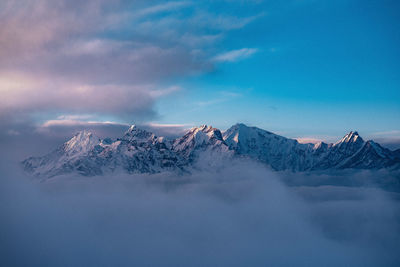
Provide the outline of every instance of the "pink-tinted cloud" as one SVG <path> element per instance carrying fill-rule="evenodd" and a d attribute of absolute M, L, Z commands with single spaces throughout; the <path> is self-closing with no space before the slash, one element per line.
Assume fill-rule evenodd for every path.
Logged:
<path fill-rule="evenodd" d="M 0 117 L 41 113 L 54 114 L 86 113 L 105 115 L 122 118 L 126 121 L 134 121 L 140 116 L 143 120 L 155 117 L 154 103 L 165 95 L 178 92 L 181 88 L 171 82 L 176 77 L 212 70 L 213 62 L 209 60 L 215 52 L 210 46 L 224 38 L 227 31 L 242 28 L 257 18 L 257 16 L 238 17 L 227 14 L 213 14 L 196 2 L 186 1 L 152 1 L 136 0 L 132 1 L 104 0 L 79 1 L 75 0 L 24 0 L 18 1 L 6 0 L 0 2 L 0 94 Z M 192 11 L 184 13 L 188 8 Z"/>

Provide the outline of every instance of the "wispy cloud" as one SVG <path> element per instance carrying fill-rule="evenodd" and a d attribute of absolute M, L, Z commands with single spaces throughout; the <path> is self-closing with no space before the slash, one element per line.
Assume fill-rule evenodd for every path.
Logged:
<path fill-rule="evenodd" d="M 201 101 L 196 102 L 195 105 L 198 107 L 204 107 L 221 103 L 226 102 L 238 97 L 242 96 L 242 94 L 237 92 L 229 91 L 219 91 L 218 93 L 217 91 L 217 96 L 207 100 Z"/>
<path fill-rule="evenodd" d="M 266 14 L 262 12 L 251 16 L 242 16 L 223 14 L 216 15 L 209 12 L 200 12 L 192 18 L 191 21 L 196 23 L 204 27 L 210 27 L 219 30 L 235 30 L 243 28 L 249 24 L 265 15 Z"/>
<path fill-rule="evenodd" d="M 370 134 L 368 137 L 373 140 L 382 144 L 390 149 L 400 149 L 400 130 L 391 130 L 389 131 L 375 132 Z"/>
<path fill-rule="evenodd" d="M 14 116 L 29 116 L 37 113 L 58 114 L 62 113 L 111 115 L 115 117 L 153 119 L 157 116 L 154 106 L 157 99 L 180 90 L 179 86 L 164 86 L 166 80 L 169 85 L 173 79 L 212 70 L 216 61 L 231 61 L 242 59 L 255 53 L 256 49 L 248 48 L 226 53 L 212 60 L 212 54 L 216 53 L 215 44 L 223 40 L 233 30 L 242 28 L 263 15 L 248 11 L 245 16 L 240 16 L 224 9 L 216 13 L 212 8 L 213 4 L 191 1 L 175 1 L 153 2 L 137 0 L 130 3 L 116 1 L 98 0 L 81 2 L 74 0 L 40 0 L 36 1 L 24 0 L 18 1 L 6 0 L 0 2 L 0 91 L 2 95 L 0 99 L 0 117 L 7 118 Z"/>
<path fill-rule="evenodd" d="M 175 11 L 184 7 L 186 7 L 192 5 L 192 2 L 188 1 L 170 1 L 172 2 L 168 2 L 160 4 L 159 4 L 149 7 L 142 9 L 135 13 L 133 13 L 137 16 L 143 17 L 145 16 L 157 14 L 161 12 L 171 11 Z"/>
<path fill-rule="evenodd" d="M 297 137 L 293 138 L 295 139 L 300 143 L 310 143 L 315 144 L 320 142 L 331 143 L 335 142 L 341 138 L 338 136 L 330 136 L 326 135 L 324 136 L 309 136 Z"/>
<path fill-rule="evenodd" d="M 30 77 L 25 74 L 18 74 L 3 76 L 0 73 L 0 90 L 2 93 L 0 100 L 0 114 L 5 115 L 12 114 L 15 112 L 34 112 L 40 110 L 56 110 L 60 112 L 81 113 L 85 114 L 89 113 L 112 114 L 118 116 L 129 117 L 133 114 L 140 115 L 144 117 L 153 116 L 151 106 L 160 94 L 152 96 L 151 92 L 155 89 L 153 85 L 142 85 L 92 84 L 80 83 L 74 80 L 68 81 L 61 79 L 52 79 L 48 80 L 43 77 Z M 1 86 L 4 79 L 6 86 Z"/>
<path fill-rule="evenodd" d="M 57 119 L 55 120 L 49 120 L 40 125 L 40 128 L 47 128 L 57 126 L 87 126 L 100 125 L 98 126 L 105 125 L 123 125 L 128 126 L 128 124 L 123 124 L 110 121 L 87 121 L 68 119 Z"/>
<path fill-rule="evenodd" d="M 322 140 L 317 138 L 309 137 L 300 137 L 295 139 L 300 143 L 305 144 L 310 143 L 315 144 L 319 142 L 324 141 Z"/>
<path fill-rule="evenodd" d="M 156 98 L 168 95 L 181 90 L 181 87 L 177 86 L 172 86 L 162 89 L 154 90 L 150 91 L 150 94 L 151 96 Z"/>
<path fill-rule="evenodd" d="M 234 62 L 248 58 L 259 51 L 258 50 L 257 48 L 241 48 L 243 49 L 239 49 L 226 52 L 218 55 L 213 58 L 215 62 Z"/>
<path fill-rule="evenodd" d="M 192 126 L 192 124 L 169 124 L 161 123 L 157 123 L 149 122 L 151 123 L 147 123 L 147 125 L 152 127 L 167 128 L 171 127 L 174 128 L 172 127 L 180 128 Z"/>
<path fill-rule="evenodd" d="M 213 99 L 209 100 L 196 102 L 196 105 L 200 107 L 203 107 L 217 104 L 222 103 L 227 101 L 227 99 L 221 98 L 216 98 L 218 99 Z"/>
<path fill-rule="evenodd" d="M 387 136 L 394 137 L 399 137 L 400 139 L 400 130 L 393 130 L 389 131 L 375 132 L 371 134 L 372 136 L 387 137 Z"/>

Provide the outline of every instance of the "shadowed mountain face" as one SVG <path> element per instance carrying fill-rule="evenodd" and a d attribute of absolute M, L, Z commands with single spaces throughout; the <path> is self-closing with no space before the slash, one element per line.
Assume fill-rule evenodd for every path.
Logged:
<path fill-rule="evenodd" d="M 254 160 L 265 164 L 278 171 L 287 170 L 297 172 L 351 168 L 356 169 L 384 169 L 395 170 L 400 169 L 400 157 L 398 151 L 392 151 L 381 146 L 373 141 L 364 141 L 357 132 L 350 132 L 339 141 L 333 144 L 327 144 L 322 142 L 315 144 L 300 144 L 296 140 L 283 137 L 256 127 L 249 127 L 243 124 L 236 124 L 223 133 L 217 129 L 206 125 L 192 128 L 183 136 L 174 140 L 169 140 L 133 126 L 128 129 L 122 138 L 114 140 L 107 138 L 102 140 L 91 133 L 86 131 L 80 132 L 67 142 L 51 153 L 42 157 L 30 157 L 22 162 L 24 169 L 36 176 L 49 177 L 75 172 L 87 176 L 101 175 L 107 173 L 119 172 L 136 173 L 157 173 L 166 171 L 181 172 L 190 172 L 194 169 L 216 167 L 219 163 L 227 160 L 244 158 Z"/>

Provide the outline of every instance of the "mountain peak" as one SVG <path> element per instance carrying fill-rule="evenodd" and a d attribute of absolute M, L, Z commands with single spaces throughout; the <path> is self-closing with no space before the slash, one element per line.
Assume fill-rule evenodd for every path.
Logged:
<path fill-rule="evenodd" d="M 80 130 L 82 131 L 78 131 L 73 137 L 73 138 L 76 137 L 82 138 L 83 137 L 92 135 L 93 134 L 89 131 L 87 130 Z"/>
<path fill-rule="evenodd" d="M 211 125 L 202 125 L 200 126 L 191 128 L 187 134 L 195 136 L 201 135 L 205 135 L 209 138 L 215 137 L 217 139 L 223 141 L 222 134 L 220 130 L 211 126 Z"/>
<path fill-rule="evenodd" d="M 134 123 L 133 125 L 132 125 L 128 128 L 127 132 L 130 132 L 138 128 L 137 127 Z"/>
<path fill-rule="evenodd" d="M 86 130 L 83 130 L 78 132 L 68 141 L 67 140 L 67 144 L 71 144 L 75 143 L 89 141 L 87 140 L 94 139 L 100 139 L 91 132 Z"/>
<path fill-rule="evenodd" d="M 209 126 L 205 124 L 201 125 L 200 126 L 191 128 L 191 130 L 196 131 L 196 130 L 199 131 L 208 131 L 214 127 L 210 126 Z"/>
<path fill-rule="evenodd" d="M 214 164 L 215 157 L 218 158 L 229 157 L 233 155 L 224 141 L 220 130 L 211 126 L 201 125 L 201 126 L 192 128 L 183 136 L 174 140 L 172 147 L 173 151 L 176 151 L 178 155 L 187 160 L 191 162 L 200 158 L 203 163 L 210 164 Z"/>
<path fill-rule="evenodd" d="M 364 143 L 364 141 L 358 133 L 357 131 L 350 131 L 349 133 L 344 136 L 341 140 L 336 143 L 336 144 L 347 143 Z"/>
<path fill-rule="evenodd" d="M 203 125 L 191 128 L 183 137 L 176 139 L 174 143 L 175 149 L 180 150 L 184 149 L 188 146 L 192 147 L 193 146 L 200 146 L 204 144 L 214 143 L 216 141 L 224 143 L 220 130 L 211 126 Z"/>
<path fill-rule="evenodd" d="M 130 142 L 135 141 L 140 143 L 149 141 L 154 141 L 157 137 L 152 133 L 145 130 L 139 128 L 135 125 L 131 125 L 127 131 L 125 133 L 122 139 Z"/>
<path fill-rule="evenodd" d="M 254 128 L 254 127 L 247 126 L 246 124 L 242 123 L 236 123 L 235 125 L 231 126 L 228 130 L 240 131 L 243 130 Z"/>
<path fill-rule="evenodd" d="M 128 134 L 135 134 L 143 132 L 147 132 L 146 130 L 142 129 L 141 129 L 136 125 L 131 125 L 125 133 L 125 135 Z"/>
<path fill-rule="evenodd" d="M 68 141 L 64 144 L 64 149 L 66 152 L 74 154 L 79 152 L 80 153 L 89 151 L 91 149 L 100 142 L 100 138 L 99 138 L 92 133 L 86 130 L 84 130 L 77 133 Z"/>
<path fill-rule="evenodd" d="M 351 131 L 345 136 L 359 136 L 359 135 L 357 131 Z"/>
<path fill-rule="evenodd" d="M 22 162 L 25 170 L 38 175 L 44 175 L 49 177 L 75 171 L 83 175 L 97 175 L 120 168 L 130 173 L 154 173 L 166 170 L 188 170 L 202 166 L 216 166 L 219 161 L 235 157 L 252 159 L 268 165 L 275 170 L 308 171 L 351 168 L 366 169 L 377 169 L 388 168 L 396 170 L 400 169 L 400 150 L 391 151 L 372 141 L 365 142 L 356 131 L 352 131 L 345 135 L 339 142 L 332 144 L 319 143 L 315 145 L 307 144 L 300 144 L 295 140 L 278 135 L 253 126 L 249 127 L 242 123 L 238 123 L 224 132 L 223 138 L 220 130 L 207 125 L 192 128 L 183 136 L 172 141 L 165 142 L 150 132 L 141 129 L 134 125 L 130 126 L 123 137 L 114 142 L 109 138 L 101 140 L 89 131 L 83 131 L 79 132 L 61 146 L 49 154 L 42 157 L 31 157 Z"/>
<path fill-rule="evenodd" d="M 244 138 L 244 139 L 252 137 L 256 138 L 260 135 L 265 136 L 279 136 L 268 131 L 252 126 L 248 126 L 243 123 L 238 123 L 227 129 L 224 133 L 224 140 L 230 139 L 237 143 L 239 141 L 239 137 Z"/>
<path fill-rule="evenodd" d="M 238 128 L 245 127 L 247 128 L 248 126 L 243 123 L 237 123 L 234 125 L 232 126 Z"/>

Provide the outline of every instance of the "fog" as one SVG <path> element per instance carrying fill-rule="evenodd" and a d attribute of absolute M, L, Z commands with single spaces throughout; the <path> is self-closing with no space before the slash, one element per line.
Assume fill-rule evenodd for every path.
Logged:
<path fill-rule="evenodd" d="M 191 175 L 181 176 L 170 174 L 146 175 L 117 175 L 110 177 L 63 176 L 43 182 L 24 175 L 17 167 L 3 160 L 1 166 L 0 205 L 0 246 L 2 266 L 266 266 L 395 266 L 399 264 L 398 247 L 400 243 L 400 212 L 397 193 L 387 192 L 374 187 L 320 186 L 288 186 L 283 183 L 283 175 L 271 172 L 263 166 L 252 163 L 232 162 L 233 166 L 225 166 L 216 171 L 197 172 Z"/>
<path fill-rule="evenodd" d="M 348 171 L 328 174 L 324 173 L 298 174 L 271 171 L 265 166 L 243 161 L 228 161 L 215 170 L 204 168 L 189 175 L 177 175 L 170 173 L 151 175 L 133 175 L 119 174 L 99 177 L 61 176 L 45 181 L 28 176 L 21 169 L 18 162 L 29 155 L 39 155 L 47 152 L 63 142 L 55 136 L 42 136 L 32 131 L 31 135 L 0 137 L 0 266 L 398 266 L 400 262 L 398 251 L 400 243 L 400 196 L 398 188 L 399 174 L 384 172 Z"/>

